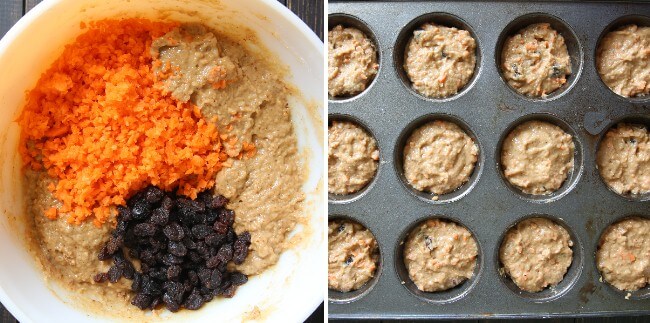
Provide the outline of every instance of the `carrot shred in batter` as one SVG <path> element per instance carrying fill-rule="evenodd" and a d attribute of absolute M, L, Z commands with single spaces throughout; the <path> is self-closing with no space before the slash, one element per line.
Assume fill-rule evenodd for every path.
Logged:
<path fill-rule="evenodd" d="M 90 218 L 98 227 L 110 218 L 110 207 L 123 204 L 131 195 L 149 185 L 155 185 L 166 190 L 178 189 L 179 193 L 194 198 L 201 191 L 214 186 L 214 178 L 228 156 L 222 152 L 221 140 L 215 125 L 203 119 L 200 109 L 193 105 L 175 100 L 155 81 L 150 46 L 153 39 L 161 37 L 178 24 L 137 19 L 105 20 L 87 24 L 87 30 L 65 49 L 63 53 L 41 77 L 34 89 L 27 93 L 27 102 L 18 121 L 22 129 L 19 150 L 27 167 L 37 170 L 44 170 L 58 181 L 49 188 L 62 204 L 60 210 L 50 209 L 44 213 L 49 218 L 55 218 L 60 214 L 69 214 L 68 222 L 78 224 Z"/>

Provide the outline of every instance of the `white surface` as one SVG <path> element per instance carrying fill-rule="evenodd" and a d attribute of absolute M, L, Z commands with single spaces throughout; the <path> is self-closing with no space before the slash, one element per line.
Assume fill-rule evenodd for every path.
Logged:
<path fill-rule="evenodd" d="M 278 264 L 239 289 L 235 298 L 214 300 L 195 313 L 187 311 L 155 319 L 173 322 L 188 322 L 242 321 L 256 304 L 261 312 L 261 321 L 296 322 L 304 320 L 322 302 L 325 291 L 325 241 L 324 237 L 325 201 L 323 185 L 324 153 L 322 132 L 323 100 L 323 45 L 302 21 L 275 0 L 110 0 L 46 0 L 31 11 L 16 24 L 0 42 L 0 69 L 3 73 L 0 83 L 0 142 L 3 148 L 0 164 L 0 256 L 4 263 L 0 266 L 0 300 L 20 322 L 63 322 L 114 321 L 108 316 L 86 312 L 74 305 L 60 288 L 44 280 L 33 259 L 26 251 L 21 224 L 13 219 L 22 217 L 23 204 L 20 185 L 20 159 L 16 150 L 19 130 L 14 121 L 24 103 L 24 92 L 33 87 L 40 75 L 60 53 L 64 44 L 73 40 L 80 32 L 79 23 L 96 19 L 122 17 L 167 17 L 181 21 L 200 21 L 222 32 L 231 33 L 236 25 L 244 25 L 254 30 L 262 41 L 290 70 L 289 83 L 300 89 L 304 99 L 291 99 L 294 125 L 299 137 L 299 144 L 310 170 L 310 176 L 304 187 L 307 198 L 307 211 L 310 216 L 309 238 L 295 248 L 283 254 Z M 318 121 L 302 104 L 306 101 L 318 104 Z"/>

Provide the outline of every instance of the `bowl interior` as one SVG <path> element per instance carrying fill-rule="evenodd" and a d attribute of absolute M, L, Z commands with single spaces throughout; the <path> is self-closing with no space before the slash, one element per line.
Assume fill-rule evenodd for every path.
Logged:
<path fill-rule="evenodd" d="M 231 0 L 212 1 L 206 0 L 124 0 L 104 1 L 46 0 L 31 11 L 13 27 L 0 42 L 0 66 L 6 76 L 0 80 L 0 103 L 4 112 L 0 115 L 0 142 L 4 156 L 0 164 L 0 254 L 13 261 L 10 266 L 0 266 L 0 301 L 22 322 L 93 321 L 115 321 L 110 315 L 117 305 L 99 304 L 98 310 L 88 311 L 75 305 L 75 297 L 56 284 L 45 280 L 32 255 L 28 252 L 25 241 L 24 209 L 21 174 L 21 159 L 16 150 L 20 129 L 14 121 L 19 114 L 23 104 L 25 91 L 32 88 L 41 74 L 60 54 L 65 44 L 71 41 L 81 32 L 79 23 L 106 18 L 143 17 L 153 19 L 170 19 L 183 22 L 201 22 L 234 39 L 246 40 L 255 34 L 266 50 L 250 42 L 244 42 L 250 51 L 270 50 L 279 64 L 287 66 L 287 83 L 296 86 L 298 91 L 290 99 L 292 118 L 304 167 L 310 171 L 302 189 L 306 195 L 305 210 L 308 222 L 296 230 L 300 242 L 281 256 L 279 263 L 240 288 L 235 298 L 214 300 L 197 312 L 183 311 L 173 315 L 163 315 L 164 321 L 211 321 L 215 317 L 228 321 L 259 318 L 271 320 L 302 321 L 323 301 L 324 284 L 313 277 L 325 277 L 325 263 L 309 256 L 324 250 L 324 181 L 322 172 L 324 160 L 323 151 L 323 45 L 301 21 L 276 1 L 268 0 L 243 1 Z M 150 320 L 161 318 L 149 316 Z"/>

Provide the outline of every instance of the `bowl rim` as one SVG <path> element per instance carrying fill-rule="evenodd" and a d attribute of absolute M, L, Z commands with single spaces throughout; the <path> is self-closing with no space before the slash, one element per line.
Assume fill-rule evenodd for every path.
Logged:
<path fill-rule="evenodd" d="M 309 43 L 310 51 L 315 50 L 324 61 L 324 43 L 318 37 L 313 30 L 306 25 L 307 24 L 288 8 L 276 0 L 253 0 L 259 2 L 268 9 L 279 15 L 294 27 L 299 30 L 302 35 L 308 39 Z M 45 12 L 61 2 L 75 0 L 43 0 L 20 18 L 0 40 L 0 57 L 4 56 L 7 49 L 24 30 L 28 26 Z M 4 288 L 0 284 L 0 301 L 5 308 L 20 322 L 32 322 L 34 321 L 19 305 L 15 303 L 7 293 Z M 301 318 L 301 322 L 305 320 L 317 309 L 320 304 L 324 302 L 324 287 L 321 295 L 306 300 L 308 306 L 300 308 L 292 308 L 297 314 L 293 317 Z"/>

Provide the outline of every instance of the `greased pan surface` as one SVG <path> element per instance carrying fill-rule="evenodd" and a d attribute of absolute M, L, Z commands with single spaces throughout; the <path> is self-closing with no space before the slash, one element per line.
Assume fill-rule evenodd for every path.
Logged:
<path fill-rule="evenodd" d="M 366 91 L 352 98 L 329 98 L 329 120 L 352 120 L 366 128 L 376 138 L 380 152 L 380 165 L 374 180 L 361 192 L 347 196 L 329 196 L 329 218 L 344 217 L 359 221 L 374 233 L 380 248 L 380 264 L 375 278 L 358 291 L 347 293 L 329 291 L 329 318 L 462 318 L 580 316 L 650 313 L 650 287 L 628 294 L 617 290 L 602 281 L 594 259 L 599 237 L 608 225 L 630 215 L 650 216 L 648 196 L 622 197 L 609 190 L 600 177 L 596 166 L 595 157 L 600 139 L 610 126 L 621 120 L 650 125 L 650 97 L 630 99 L 617 96 L 601 80 L 596 71 L 594 58 L 598 41 L 609 30 L 627 23 L 650 25 L 650 3 L 489 2 L 336 2 L 329 3 L 329 29 L 338 24 L 356 27 L 366 32 L 377 45 L 380 64 L 379 74 Z M 456 122 L 473 137 L 479 148 L 479 156 L 476 168 L 468 183 L 455 192 L 431 201 L 431 196 L 415 192 L 404 180 L 401 167 L 402 147 L 411 131 L 428 120 L 440 118 Z M 574 169 L 559 192 L 541 198 L 522 194 L 505 181 L 498 166 L 501 141 L 516 125 L 531 118 L 551 121 L 573 136 L 576 149 Z M 442 293 L 420 293 L 408 278 L 402 259 L 402 243 L 409 231 L 419 222 L 430 217 L 443 217 L 460 223 L 471 231 L 478 243 L 479 257 L 474 277 L 456 288 Z M 402 67 L 405 47 L 415 28 L 428 21 L 469 30 L 477 43 L 477 66 L 473 79 L 455 96 L 442 100 L 427 99 L 415 93 L 410 87 Z M 573 262 L 563 281 L 557 287 L 535 294 L 520 292 L 508 277 L 500 274 L 498 251 L 503 236 L 510 227 L 523 219 L 536 215 L 547 216 L 567 228 L 573 239 Z M 502 79 L 497 64 L 502 44 L 506 37 L 534 22 L 548 22 L 565 37 L 573 69 L 565 86 L 544 99 L 530 99 L 516 93 Z"/>

